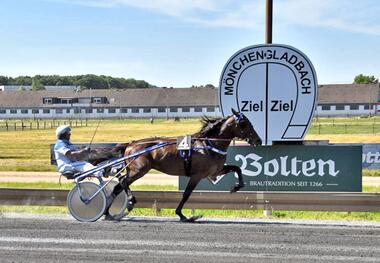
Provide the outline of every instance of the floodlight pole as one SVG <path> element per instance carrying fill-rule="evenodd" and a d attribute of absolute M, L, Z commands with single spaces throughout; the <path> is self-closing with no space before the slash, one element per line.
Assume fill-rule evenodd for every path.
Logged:
<path fill-rule="evenodd" d="M 273 0 L 267 0 L 266 3 L 266 44 L 272 44 L 272 31 L 273 13 Z"/>

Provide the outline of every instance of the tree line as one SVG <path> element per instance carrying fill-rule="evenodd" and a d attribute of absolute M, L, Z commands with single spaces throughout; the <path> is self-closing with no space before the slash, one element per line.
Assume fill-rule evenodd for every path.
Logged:
<path fill-rule="evenodd" d="M 374 78 L 376 77 L 372 75 L 368 75 L 358 74 L 354 79 L 354 83 L 357 84 L 374 84 L 379 83 L 379 82 L 378 78 Z"/>
<path fill-rule="evenodd" d="M 32 77 L 30 76 L 19 76 L 14 78 L 5 76 L 0 76 L 0 85 L 7 85 L 30 86 L 35 90 L 39 90 L 44 89 L 44 86 L 59 86 L 72 85 L 79 86 L 83 89 L 105 89 L 109 88 L 122 89 L 131 89 L 152 88 L 156 87 L 143 80 L 138 80 L 131 78 L 116 78 L 111 76 L 87 74 L 87 75 L 64 76 L 54 75 L 36 75 Z"/>

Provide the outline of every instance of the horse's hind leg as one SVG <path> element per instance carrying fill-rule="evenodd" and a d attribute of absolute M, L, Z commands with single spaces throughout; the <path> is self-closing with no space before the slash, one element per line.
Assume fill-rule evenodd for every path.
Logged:
<path fill-rule="evenodd" d="M 128 213 L 132 210 L 134 206 L 137 201 L 129 187 L 133 182 L 142 177 L 151 169 L 149 161 L 145 159 L 139 158 L 138 162 L 132 163 L 135 164 L 127 168 L 127 172 L 125 176 L 121 178 L 118 184 L 114 188 L 110 198 L 110 203 L 105 213 L 106 218 L 114 219 L 109 217 L 109 209 L 111 205 L 114 198 L 124 190 L 127 195 L 128 200 L 127 205 Z M 119 216 L 120 218 L 125 215 L 124 214 Z"/>
<path fill-rule="evenodd" d="M 134 206 L 137 201 L 129 187 L 132 183 L 142 177 L 147 173 L 148 173 L 151 168 L 151 166 L 149 160 L 145 158 L 139 158 L 129 167 L 127 175 L 123 178 L 121 179 L 120 183 L 123 187 L 125 192 L 126 192 L 128 200 L 127 207 L 129 213 L 132 210 Z"/>

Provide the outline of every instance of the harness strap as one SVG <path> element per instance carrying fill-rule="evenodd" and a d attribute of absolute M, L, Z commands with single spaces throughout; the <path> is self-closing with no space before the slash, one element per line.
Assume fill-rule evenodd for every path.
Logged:
<path fill-rule="evenodd" d="M 227 152 L 225 151 L 220 150 L 214 147 L 207 145 L 205 146 L 199 146 L 192 148 L 195 150 L 210 150 L 216 153 L 223 155 L 227 155 Z"/>
<path fill-rule="evenodd" d="M 180 156 L 184 159 L 184 167 L 186 176 L 189 177 L 191 176 L 192 160 L 192 148 L 188 149 L 190 150 L 180 150 L 179 152 Z"/>

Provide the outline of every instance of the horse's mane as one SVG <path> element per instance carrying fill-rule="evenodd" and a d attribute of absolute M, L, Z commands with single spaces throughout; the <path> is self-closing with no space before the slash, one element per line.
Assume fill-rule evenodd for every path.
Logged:
<path fill-rule="evenodd" d="M 193 134 L 193 137 L 199 138 L 200 137 L 209 137 L 216 136 L 219 134 L 222 124 L 230 117 L 228 116 L 224 118 L 212 118 L 205 116 L 203 116 L 201 121 L 202 125 L 202 127 L 198 133 Z"/>

